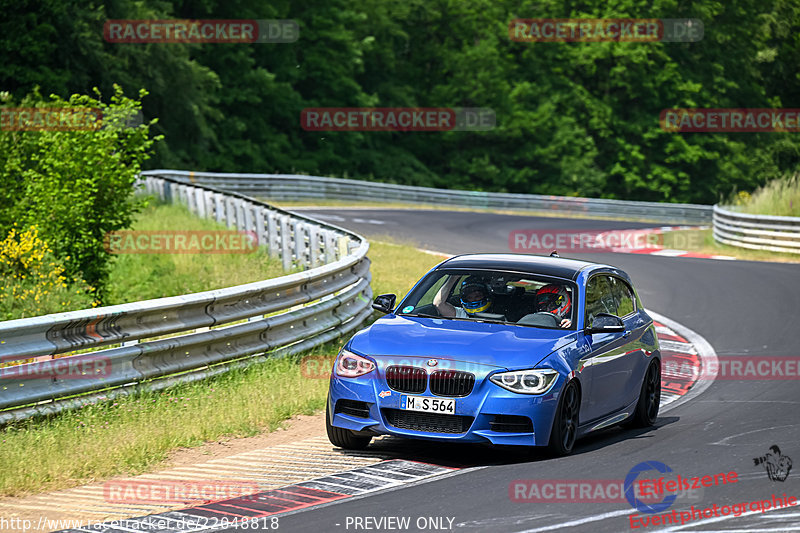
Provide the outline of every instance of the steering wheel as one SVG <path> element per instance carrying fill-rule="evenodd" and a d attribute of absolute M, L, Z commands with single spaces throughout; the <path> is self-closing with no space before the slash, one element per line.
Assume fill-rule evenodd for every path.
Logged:
<path fill-rule="evenodd" d="M 538 316 L 552 318 L 554 327 L 559 327 L 560 325 L 561 319 L 556 314 L 549 312 L 537 312 L 533 315 Z"/>

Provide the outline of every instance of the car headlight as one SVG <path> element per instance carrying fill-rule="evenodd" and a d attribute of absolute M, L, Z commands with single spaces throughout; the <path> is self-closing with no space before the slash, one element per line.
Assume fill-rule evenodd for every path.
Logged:
<path fill-rule="evenodd" d="M 335 366 L 335 372 L 338 376 L 351 378 L 360 376 L 370 372 L 375 368 L 375 364 L 368 359 L 343 349 L 338 356 Z"/>
<path fill-rule="evenodd" d="M 537 395 L 547 393 L 558 378 L 558 372 L 550 369 L 530 369 L 526 370 L 503 372 L 491 375 L 490 380 L 494 383 L 506 389 L 516 393 Z"/>

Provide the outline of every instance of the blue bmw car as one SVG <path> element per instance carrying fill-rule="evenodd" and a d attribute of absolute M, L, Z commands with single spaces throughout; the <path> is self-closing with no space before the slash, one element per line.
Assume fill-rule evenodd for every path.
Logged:
<path fill-rule="evenodd" d="M 596 430 L 618 424 L 636 427 L 653 426 L 658 415 L 661 386 L 661 358 L 653 321 L 644 309 L 627 273 L 612 266 L 562 258 L 512 254 L 471 254 L 450 258 L 429 271 L 397 306 L 395 294 L 379 295 L 372 306 L 386 315 L 354 335 L 337 356 L 330 380 L 326 421 L 328 437 L 335 446 L 361 450 L 378 434 L 439 441 L 546 447 L 556 455 L 570 454 L 577 438 Z"/>

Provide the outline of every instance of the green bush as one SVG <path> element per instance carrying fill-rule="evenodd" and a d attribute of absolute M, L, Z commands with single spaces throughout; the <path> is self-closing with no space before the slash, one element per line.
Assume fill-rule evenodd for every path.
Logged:
<path fill-rule="evenodd" d="M 102 128 L 66 131 L 18 131 L 7 127 L 0 131 L 0 190 L 6 191 L 0 198 L 0 235 L 7 235 L 15 223 L 22 229 L 36 225 L 42 239 L 50 245 L 54 254 L 64 265 L 64 276 L 71 281 L 84 280 L 96 289 L 102 299 L 106 286 L 110 256 L 103 246 L 103 237 L 108 232 L 128 227 L 140 206 L 132 197 L 136 178 L 156 138 L 150 138 L 149 128 L 155 121 L 134 127 L 126 123 L 126 117 L 135 116 L 141 109 L 140 101 L 125 97 L 118 86 L 110 104 L 101 101 L 99 91 L 96 98 L 85 95 L 73 95 L 66 101 L 53 94 L 45 102 L 36 90 L 17 104 L 6 94 L 0 95 L 5 107 L 48 108 L 91 108 L 102 110 Z M 139 94 L 140 98 L 148 94 L 143 89 Z"/>
<path fill-rule="evenodd" d="M 55 257 L 46 242 L 40 239 L 35 225 L 21 232 L 13 226 L 4 240 L 0 241 L 0 278 L 3 282 L 0 286 L 0 320 L 9 320 L 85 308 L 98 305 L 94 295 L 94 289 L 82 280 L 68 281 L 64 275 L 64 267 L 61 261 Z"/>

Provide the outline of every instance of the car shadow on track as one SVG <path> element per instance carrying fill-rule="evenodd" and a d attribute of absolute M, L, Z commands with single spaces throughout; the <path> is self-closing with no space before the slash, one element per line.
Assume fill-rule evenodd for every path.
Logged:
<path fill-rule="evenodd" d="M 342 450 L 341 454 L 356 456 L 375 455 L 390 459 L 399 459 L 424 462 L 447 467 L 460 468 L 534 462 L 553 459 L 544 448 L 535 448 L 527 449 L 514 446 L 495 446 L 479 444 L 447 443 L 387 436 L 374 439 L 366 450 L 357 452 Z M 678 422 L 679 417 L 661 417 L 653 428 L 627 429 L 618 426 L 597 431 L 579 440 L 573 449 L 572 456 L 590 453 L 622 441 L 633 439 L 645 439 L 654 437 L 659 428 Z"/>

